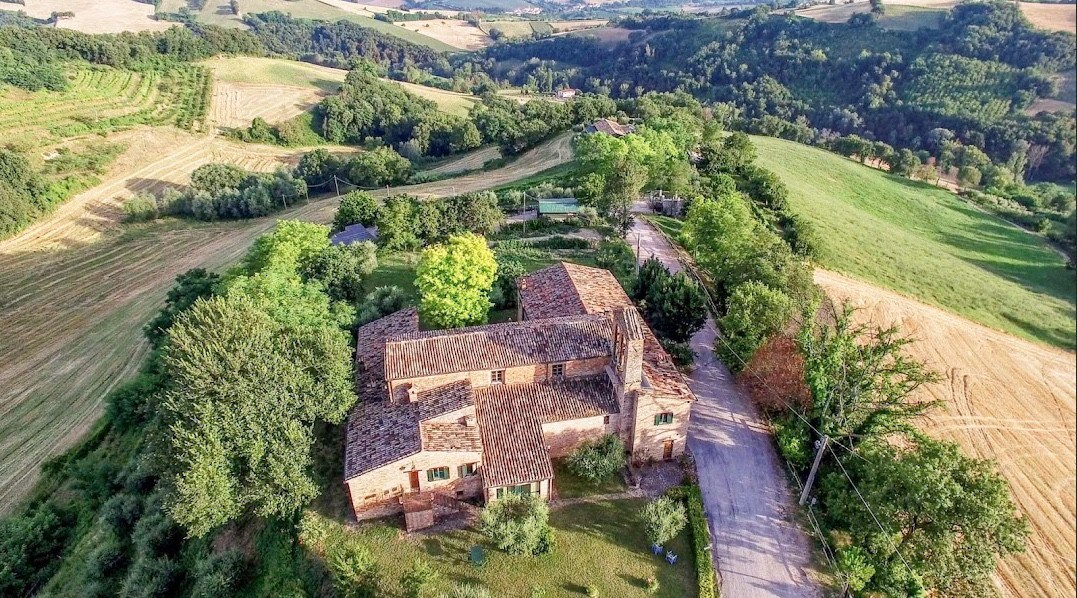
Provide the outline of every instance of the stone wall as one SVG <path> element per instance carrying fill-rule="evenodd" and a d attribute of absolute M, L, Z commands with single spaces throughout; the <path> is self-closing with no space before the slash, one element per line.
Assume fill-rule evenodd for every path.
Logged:
<path fill-rule="evenodd" d="M 673 458 L 679 457 L 684 452 L 692 402 L 679 397 L 667 397 L 650 389 L 644 388 L 636 392 L 635 426 L 632 447 L 633 460 L 644 461 L 650 458 L 659 459 L 663 458 L 663 446 L 666 441 L 673 440 Z M 674 419 L 672 424 L 655 425 L 655 418 L 659 413 L 674 413 Z"/>
<path fill-rule="evenodd" d="M 413 391 L 420 392 L 438 387 L 456 381 L 469 380 L 473 387 L 484 387 L 490 385 L 490 370 L 468 371 L 419 378 L 403 379 L 390 381 L 390 390 L 395 400 L 407 400 L 407 389 L 409 384 Z M 552 364 L 536 364 L 505 369 L 505 384 L 521 384 L 548 381 Z M 589 359 L 565 362 L 565 377 L 589 376 L 603 373 L 610 358 L 600 357 Z"/>
<path fill-rule="evenodd" d="M 617 434 L 619 427 L 618 414 L 610 414 L 608 424 L 605 420 L 607 416 L 598 416 L 544 424 L 542 428 L 545 441 L 548 447 L 551 458 L 560 458 L 571 454 L 577 447 L 586 442 L 597 440 L 606 434 Z"/>
<path fill-rule="evenodd" d="M 451 496 L 466 498 L 482 495 L 482 485 L 480 472 L 461 478 L 458 469 L 460 465 L 471 463 L 481 463 L 481 454 L 473 452 L 429 452 L 420 453 L 387 465 L 347 481 L 348 490 L 356 516 L 360 517 L 360 512 L 389 499 L 394 499 L 412 491 L 409 475 L 411 471 L 417 471 L 419 479 L 419 492 L 432 491 L 446 492 Z M 449 479 L 431 482 L 427 480 L 426 470 L 443 466 L 449 467 Z"/>

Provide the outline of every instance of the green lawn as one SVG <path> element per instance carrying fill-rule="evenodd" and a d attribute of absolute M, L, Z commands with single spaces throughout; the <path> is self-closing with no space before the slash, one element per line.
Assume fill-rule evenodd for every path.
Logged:
<path fill-rule="evenodd" d="M 1066 349 L 1075 348 L 1075 274 L 1065 269 L 1064 260 L 1039 238 L 975 208 L 949 192 L 878 171 L 824 150 L 774 138 L 752 137 L 759 154 L 758 164 L 777 173 L 789 188 L 791 209 L 815 225 L 819 243 L 817 260 L 821 266 L 886 287 L 943 308 L 993 328 Z"/>
<path fill-rule="evenodd" d="M 555 475 L 554 484 L 559 499 L 564 499 L 626 492 L 627 488 L 623 477 L 620 473 L 607 479 L 594 482 L 575 475 L 569 468 L 565 459 L 558 459 L 553 462 Z"/>
<path fill-rule="evenodd" d="M 533 587 L 543 588 L 547 598 L 584 596 L 587 584 L 594 584 L 604 597 L 647 597 L 646 580 L 655 576 L 660 583 L 659 597 L 680 598 L 697 595 L 693 556 L 685 530 L 668 546 L 681 557 L 672 567 L 650 552 L 648 539 L 636 516 L 645 501 L 638 498 L 568 506 L 551 511 L 551 523 L 554 528 L 555 548 L 551 554 L 535 557 L 512 556 L 486 545 L 482 534 L 470 529 L 409 537 L 401 536 L 402 521 L 394 519 L 362 524 L 355 528 L 345 528 L 341 523 L 319 516 L 321 529 L 327 530 L 324 543 L 358 542 L 368 547 L 379 565 L 383 596 L 400 596 L 399 579 L 418 558 L 424 559 L 440 572 L 439 590 L 452 583 L 481 584 L 497 598 L 529 598 Z M 481 567 L 474 567 L 468 560 L 469 550 L 476 545 L 484 545 L 489 560 Z"/>
<path fill-rule="evenodd" d="M 927 28 L 934 29 L 939 28 L 947 10 L 938 8 L 893 4 L 886 4 L 884 15 L 878 19 L 878 26 L 891 30 L 914 31 Z"/>

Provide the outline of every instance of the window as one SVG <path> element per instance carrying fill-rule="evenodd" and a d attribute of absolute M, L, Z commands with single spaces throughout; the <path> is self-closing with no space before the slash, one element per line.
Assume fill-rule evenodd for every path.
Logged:
<path fill-rule="evenodd" d="M 492 385 L 497 384 L 505 384 L 505 370 L 493 370 L 490 374 L 490 382 Z"/>
<path fill-rule="evenodd" d="M 529 483 L 515 486 L 496 488 L 496 498 L 500 499 L 507 495 L 526 496 L 538 492 L 538 483 L 532 484 Z"/>
<path fill-rule="evenodd" d="M 655 425 L 659 425 L 672 424 L 674 420 L 674 414 L 671 412 L 664 413 L 656 414 L 654 421 Z"/>
<path fill-rule="evenodd" d="M 610 417 L 611 416 L 607 415 L 605 416 L 604 417 L 604 424 L 607 425 L 610 423 Z"/>
<path fill-rule="evenodd" d="M 458 476 L 462 478 L 469 476 L 476 474 L 478 463 L 468 463 L 458 467 Z"/>
<path fill-rule="evenodd" d="M 450 477 L 449 467 L 440 467 L 427 470 L 427 476 L 428 482 L 431 482 L 443 480 L 448 480 Z"/>
<path fill-rule="evenodd" d="M 565 363 L 558 363 L 551 366 L 551 377 L 554 379 L 560 379 L 564 378 L 565 372 Z"/>

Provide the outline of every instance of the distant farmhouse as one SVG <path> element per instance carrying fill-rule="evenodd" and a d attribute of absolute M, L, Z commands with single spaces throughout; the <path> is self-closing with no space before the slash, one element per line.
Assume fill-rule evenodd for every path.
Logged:
<path fill-rule="evenodd" d="M 616 279 L 608 271 L 563 262 L 519 279 L 519 321 L 449 330 L 419 331 L 416 311 L 404 309 L 358 329 L 356 364 L 360 400 L 348 418 L 344 478 L 357 519 L 400 512 L 411 498 L 426 496 L 426 505 L 448 498 L 494 501 L 509 494 L 536 494 L 547 499 L 557 491 L 551 459 L 566 456 L 582 444 L 611 433 L 620 436 L 635 461 L 676 458 L 684 452 L 693 395 L 670 358 L 640 316 Z"/>
<path fill-rule="evenodd" d="M 586 127 L 584 131 L 586 134 L 599 133 L 605 133 L 617 137 L 621 137 L 634 132 L 635 128 L 631 125 L 623 125 L 613 120 L 605 118 L 601 118 Z"/>
<path fill-rule="evenodd" d="M 555 97 L 559 99 L 570 99 L 574 98 L 577 94 L 577 90 L 570 88 L 565 88 L 555 91 Z"/>
<path fill-rule="evenodd" d="M 377 240 L 378 236 L 378 230 L 376 226 L 366 227 L 361 224 L 353 224 L 345 227 L 342 231 L 333 234 L 330 238 L 330 242 L 335 245 L 346 245 L 368 241 L 373 242 Z"/>

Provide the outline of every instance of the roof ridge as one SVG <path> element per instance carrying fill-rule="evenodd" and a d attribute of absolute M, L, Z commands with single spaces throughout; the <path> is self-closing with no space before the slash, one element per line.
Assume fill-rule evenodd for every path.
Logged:
<path fill-rule="evenodd" d="M 465 336 L 481 334 L 494 330 L 530 327 L 535 327 L 552 323 L 559 323 L 575 321 L 587 322 L 596 320 L 604 316 L 599 313 L 584 313 L 538 319 L 490 323 L 452 329 L 420 331 L 392 334 L 386 338 L 386 343 L 391 343 L 416 340 L 423 340 L 456 336 Z"/>

